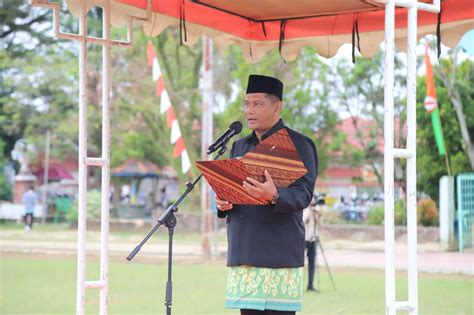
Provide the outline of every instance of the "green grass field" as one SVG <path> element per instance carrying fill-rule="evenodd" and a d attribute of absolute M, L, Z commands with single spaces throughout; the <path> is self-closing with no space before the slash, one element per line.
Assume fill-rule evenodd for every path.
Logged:
<path fill-rule="evenodd" d="M 0 314 L 75 314 L 75 294 L 76 262 L 74 257 L 3 254 L 1 261 Z M 338 291 L 333 291 L 327 270 L 321 269 L 321 293 L 305 293 L 302 314 L 384 314 L 384 271 L 332 269 Z M 113 260 L 110 265 L 109 314 L 163 314 L 165 310 L 164 305 L 164 292 L 166 277 L 166 263 L 162 260 L 155 263 L 149 261 L 131 262 Z M 238 314 L 238 311 L 224 309 L 226 270 L 222 262 L 212 262 L 205 264 L 197 262 L 176 262 L 173 271 L 173 314 L 191 315 L 196 314 Z M 419 274 L 419 284 L 420 314 L 473 314 L 473 277 Z M 98 314 L 99 292 L 90 288 L 87 295 L 87 314 Z M 406 274 L 400 274 L 397 284 L 398 288 L 397 296 L 399 300 L 407 297 Z M 98 280 L 99 264 L 93 261 L 88 265 L 87 280 Z"/>

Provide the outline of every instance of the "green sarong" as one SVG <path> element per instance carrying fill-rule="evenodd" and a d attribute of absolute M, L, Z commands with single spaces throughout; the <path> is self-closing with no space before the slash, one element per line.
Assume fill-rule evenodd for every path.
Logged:
<path fill-rule="evenodd" d="M 239 309 L 269 310 L 290 311 L 301 311 L 303 290 L 303 267 L 291 268 L 268 268 L 249 266 L 234 266 L 228 268 L 228 273 L 226 295 L 226 308 Z"/>

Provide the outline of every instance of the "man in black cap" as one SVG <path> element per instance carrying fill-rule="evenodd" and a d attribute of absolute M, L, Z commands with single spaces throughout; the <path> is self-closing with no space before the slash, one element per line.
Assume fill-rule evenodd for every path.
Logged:
<path fill-rule="evenodd" d="M 286 127 L 280 117 L 283 95 L 283 83 L 276 78 L 259 75 L 250 75 L 243 106 L 244 114 L 252 134 L 233 143 L 230 155 L 234 158 L 240 157 L 254 148 L 260 141 L 264 140 L 280 129 L 286 128 L 308 171 L 305 175 L 286 188 L 276 187 L 269 173 L 265 171 L 266 181 L 262 183 L 248 177 L 243 185 L 248 192 L 258 198 L 268 200 L 268 205 L 233 205 L 224 200 L 216 199 L 219 218 L 226 218 L 227 225 L 228 247 L 227 265 L 229 269 L 227 282 L 226 307 L 240 309 L 242 315 L 269 314 L 289 315 L 301 310 L 303 283 L 303 274 L 305 243 L 305 231 L 301 212 L 311 203 L 317 175 L 317 156 L 315 146 L 311 139 Z"/>

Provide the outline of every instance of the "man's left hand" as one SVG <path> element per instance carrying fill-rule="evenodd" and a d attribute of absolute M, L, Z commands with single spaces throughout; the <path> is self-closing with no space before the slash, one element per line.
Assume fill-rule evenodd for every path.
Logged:
<path fill-rule="evenodd" d="M 277 191 L 276 187 L 268 171 L 265 169 L 264 174 L 266 180 L 263 184 L 258 181 L 249 177 L 243 182 L 243 186 L 246 191 L 253 196 L 257 198 L 270 201 L 276 195 Z"/>

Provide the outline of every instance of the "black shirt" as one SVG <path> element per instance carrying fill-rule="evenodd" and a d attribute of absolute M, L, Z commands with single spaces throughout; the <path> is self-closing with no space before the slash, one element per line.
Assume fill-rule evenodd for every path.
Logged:
<path fill-rule="evenodd" d="M 230 211 L 218 211 L 218 217 L 225 218 L 227 223 L 228 249 L 227 266 L 247 265 L 274 268 L 293 267 L 300 267 L 304 265 L 304 256 L 305 242 L 304 225 L 302 219 L 302 210 L 308 206 L 312 198 L 317 175 L 317 155 L 315 145 L 311 139 L 286 127 L 281 119 L 262 137 L 263 141 L 281 128 L 286 128 L 300 156 L 308 171 L 305 175 L 286 188 L 277 188 L 279 199 L 275 205 L 234 205 Z M 233 143 L 232 149 L 230 154 L 231 158 L 239 157 L 252 150 L 259 142 L 254 131 L 252 134 Z"/>

